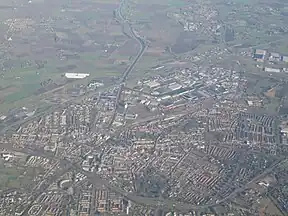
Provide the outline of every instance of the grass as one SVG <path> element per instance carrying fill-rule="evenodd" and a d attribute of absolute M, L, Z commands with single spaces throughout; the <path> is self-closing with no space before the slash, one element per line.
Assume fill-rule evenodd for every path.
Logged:
<path fill-rule="evenodd" d="M 6 76 L 5 75 L 5 80 L 0 80 L 0 86 L 3 87 L 11 86 L 14 87 L 13 92 L 1 92 L 5 96 L 1 98 L 3 101 L 0 107 L 0 112 L 5 112 L 12 108 L 20 106 L 24 106 L 28 103 L 35 103 L 36 106 L 42 98 L 43 100 L 43 95 L 35 96 L 34 94 L 41 86 L 40 84 L 41 82 L 50 78 L 55 81 L 59 80 L 61 76 L 68 71 L 62 72 L 58 72 L 57 67 L 63 66 L 63 63 L 60 61 L 52 59 L 49 64 L 43 69 L 38 70 L 34 67 L 24 68 L 16 68 Z M 122 68 L 118 66 L 109 64 L 104 61 L 100 60 L 97 51 L 96 54 L 90 53 L 81 53 L 81 60 L 69 60 L 65 62 L 65 65 L 74 64 L 78 67 L 70 72 L 86 73 L 90 73 L 89 79 L 104 77 L 109 77 L 118 76 L 122 74 Z M 76 81 L 84 84 L 88 82 L 87 79 L 82 80 Z"/>
<path fill-rule="evenodd" d="M 187 5 L 188 3 L 189 5 L 189 1 L 181 0 L 138 0 L 138 3 L 144 4 L 148 4 L 163 5 L 171 6 L 176 7 L 182 7 Z"/>
<path fill-rule="evenodd" d="M 42 98 L 43 99 L 46 97 L 42 95 L 33 95 L 34 92 L 40 87 L 39 82 L 30 82 L 32 83 L 24 84 L 20 85 L 21 89 L 6 96 L 5 99 L 4 103 L 1 104 L 0 108 L 0 112 L 4 113 L 13 108 L 25 106 L 33 104 L 34 108 L 36 106 L 45 106 L 48 104 L 43 104 Z M 70 83 L 66 84 L 66 86 L 70 86 L 76 84 L 88 84 L 89 80 L 91 80 L 95 78 L 110 77 L 119 76 L 123 73 L 124 69 L 120 69 L 115 66 L 99 65 L 95 69 L 95 65 L 90 65 L 90 67 L 88 67 L 84 70 L 79 71 L 81 72 L 90 73 L 90 75 L 88 79 L 79 80 L 75 80 L 75 82 Z M 50 94 L 49 92 L 48 95 Z"/>
<path fill-rule="evenodd" d="M 167 3 L 169 5 L 175 7 L 182 7 L 186 5 L 188 5 L 186 4 L 188 3 L 183 0 L 168 0 Z"/>
<path fill-rule="evenodd" d="M 4 190 L 8 188 L 16 188 L 14 189 L 26 187 L 32 184 L 33 184 L 33 180 L 34 176 L 40 174 L 42 171 L 36 168 L 17 167 L 4 167 L 2 163 L 0 170 L 0 190 Z"/>
<path fill-rule="evenodd" d="M 10 77 L 9 76 L 7 80 L 2 80 L 1 85 L 4 86 L 6 85 L 4 84 L 8 84 L 12 86 L 15 86 L 15 91 L 13 92 L 7 92 L 7 94 L 4 99 L 4 103 L 12 103 L 14 102 L 30 96 L 33 95 L 34 92 L 41 87 L 40 83 L 49 77 L 49 75 L 40 70 L 39 74 L 36 73 L 37 69 L 33 68 L 20 68 L 22 69 L 17 69 L 12 71 Z M 20 78 L 16 78 L 16 74 L 18 77 Z M 3 103 L 2 105 L 1 103 L 1 109 L 2 107 Z"/>
<path fill-rule="evenodd" d="M 101 3 L 110 4 L 116 4 L 120 3 L 120 0 L 93 0 L 97 3 Z"/>
<path fill-rule="evenodd" d="M 41 82 L 50 79 L 57 83 L 65 72 L 90 73 L 89 79 L 79 80 L 75 82 L 86 84 L 90 79 L 107 77 L 120 76 L 124 70 L 122 66 L 112 64 L 106 59 L 100 58 L 102 51 L 96 49 L 94 53 L 88 52 L 79 53 L 81 59 L 76 59 L 60 60 L 52 49 L 43 55 L 41 54 L 34 56 L 34 52 L 30 53 L 30 49 L 26 50 L 28 46 L 19 46 L 18 42 L 22 43 L 22 41 L 14 39 L 13 42 L 13 48 L 17 47 L 14 54 L 13 49 L 7 58 L 11 58 L 12 62 L 18 62 L 13 65 L 14 69 L 5 72 L 5 77 L 0 77 L 0 84 L 1 88 L 10 87 L 0 91 L 0 110 L 1 114 L 12 108 L 31 105 L 32 104 L 37 105 L 43 102 L 46 96 L 42 95 L 37 96 L 33 94 L 41 87 Z M 108 16 L 112 17 L 113 15 L 110 9 L 106 11 L 106 6 L 101 6 L 100 4 L 119 4 L 120 0 L 94 0 L 90 3 L 97 4 L 99 2 L 99 13 L 95 13 L 95 8 L 86 9 L 81 13 L 71 11 L 66 13 L 59 12 L 59 8 L 62 4 L 57 4 L 51 8 L 47 8 L 47 11 L 56 16 L 77 19 L 81 24 L 80 28 L 74 28 L 74 24 L 64 26 L 63 29 L 70 29 L 81 38 L 87 41 L 87 33 L 96 31 L 97 28 L 93 29 L 81 21 L 91 19 L 100 23 L 105 21 Z M 44 69 L 37 69 L 33 59 L 42 60 L 47 60 L 48 63 L 46 64 Z M 43 34 L 42 27 L 34 26 L 39 37 L 44 36 L 41 38 L 47 38 L 46 32 Z M 2 9 L 1 12 L 1 16 L 3 20 L 10 18 L 10 11 Z M 45 47 L 54 47 L 54 42 L 47 40 Z M 5 24 L 0 24 L 0 29 L 5 33 L 8 28 Z M 32 67 L 21 68 L 21 62 L 26 66 L 26 62 L 32 63 Z M 76 65 L 77 68 L 69 70 L 64 67 L 68 65 Z M 10 5 L 11 1 L 6 0 L 1 1 L 1 5 Z M 103 43 L 107 43 L 111 41 L 110 37 L 104 37 Z M 58 33 L 60 37 L 64 38 L 68 35 L 66 35 L 60 31 Z M 30 54 L 19 57 L 15 56 L 26 53 Z M 65 52 L 69 53 L 70 48 L 65 48 Z M 95 26 L 101 26 L 98 28 L 102 29 L 102 24 L 98 24 Z M 17 5 L 18 0 L 15 1 L 12 5 Z M 33 32 L 32 41 L 35 36 Z M 63 71 L 61 71 L 60 67 L 63 67 Z M 3 50 L 6 48 L 4 43 Z M 41 6 L 45 7 L 45 3 Z M 113 32 L 113 34 L 121 34 Z M 71 51 L 72 55 L 75 51 Z M 72 8 L 75 3 L 72 3 Z"/>
<path fill-rule="evenodd" d="M 17 168 L 11 167 L 2 167 L 0 170 L 1 171 L 0 178 L 0 191 L 1 189 L 12 188 L 18 188 L 21 186 L 21 182 L 19 181 L 18 180 L 19 176 L 22 174 L 23 170 Z"/>
<path fill-rule="evenodd" d="M 251 0 L 233 0 L 231 1 L 235 3 L 239 3 L 246 4 L 251 3 Z"/>
<path fill-rule="evenodd" d="M 152 73 L 155 72 L 150 69 L 158 64 L 161 65 L 166 63 L 162 63 L 168 60 L 170 60 L 174 58 L 168 53 L 162 53 L 161 55 L 157 56 L 155 56 L 147 54 L 144 53 L 144 54 L 139 61 L 135 67 L 135 69 L 144 70 L 151 70 Z"/>
<path fill-rule="evenodd" d="M 278 109 L 280 105 L 280 99 L 276 98 L 271 98 L 268 103 L 269 104 L 265 104 L 265 106 L 266 110 L 270 113 L 278 113 Z"/>
<path fill-rule="evenodd" d="M 15 92 L 5 97 L 4 102 L 10 103 L 24 98 L 28 97 L 34 93 L 40 86 L 38 83 L 33 83 L 35 84 L 27 84 L 23 86 L 22 87 L 19 92 Z"/>
<path fill-rule="evenodd" d="M 89 61 L 93 60 L 97 60 L 100 58 L 98 56 L 92 53 L 85 53 L 80 55 L 81 60 L 88 60 Z"/>

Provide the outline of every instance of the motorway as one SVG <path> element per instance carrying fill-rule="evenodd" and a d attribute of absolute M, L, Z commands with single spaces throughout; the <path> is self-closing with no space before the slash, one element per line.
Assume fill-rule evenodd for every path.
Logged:
<path fill-rule="evenodd" d="M 180 202 L 167 199 L 158 199 L 139 196 L 127 192 L 116 186 L 111 182 L 103 178 L 97 174 L 84 171 L 80 165 L 71 162 L 65 159 L 55 157 L 46 153 L 27 150 L 23 150 L 27 153 L 31 155 L 36 155 L 55 160 L 59 160 L 65 162 L 64 164 L 68 164 L 73 166 L 73 169 L 87 176 L 91 183 L 95 185 L 100 183 L 104 185 L 109 189 L 124 196 L 127 199 L 139 204 L 146 206 L 166 209 L 170 209 L 172 208 L 181 211 L 186 211 L 197 210 L 205 208 L 209 208 L 222 203 L 232 198 L 239 193 L 244 190 L 252 183 L 262 178 L 270 172 L 277 166 L 287 160 L 276 163 L 272 166 L 259 175 L 254 178 L 249 182 L 242 187 L 238 188 L 229 195 L 220 200 L 215 203 L 203 205 L 192 205 L 188 203 Z M 132 38 L 138 42 L 141 47 L 137 55 L 134 59 L 130 66 L 125 70 L 120 79 L 119 89 L 117 93 L 116 102 L 114 113 L 112 119 L 111 117 L 110 126 L 114 121 L 116 114 L 117 107 L 121 94 L 122 90 L 125 84 L 125 82 L 137 63 L 141 58 L 146 49 L 146 45 L 145 41 L 138 36 L 134 31 L 130 23 L 129 26 L 130 33 Z M 125 0 L 121 1 L 118 11 L 118 15 L 122 21 L 122 25 L 128 22 L 124 17 L 122 13 L 122 8 L 125 4 Z M 34 118 L 42 115 L 44 113 L 38 113 Z M 24 120 L 15 124 L 23 123 L 28 120 Z M 51 109 L 57 109 L 58 105 L 54 107 L 51 107 Z M 11 149 L 11 146 L 7 146 L 7 149 Z M 16 148 L 15 151 L 23 151 Z"/>
<path fill-rule="evenodd" d="M 170 200 L 161 198 L 161 199 L 152 198 L 139 196 L 132 193 L 129 193 L 114 185 L 113 182 L 103 178 L 98 174 L 85 171 L 82 168 L 78 163 L 73 163 L 67 159 L 59 158 L 47 153 L 26 149 L 14 149 L 9 145 L 2 144 L 0 147 L 21 152 L 32 155 L 44 157 L 53 160 L 59 160 L 61 165 L 64 166 L 64 170 L 74 168 L 72 169 L 76 171 L 85 175 L 90 182 L 95 186 L 101 184 L 103 185 L 112 191 L 120 194 L 127 199 L 139 204 L 150 207 L 165 209 L 169 210 L 172 208 L 181 211 L 188 211 L 204 209 L 216 206 L 234 197 L 246 189 L 252 184 L 260 180 L 275 169 L 276 167 L 280 165 L 288 162 L 288 159 L 284 159 L 275 163 L 241 187 L 237 189 L 235 189 L 232 193 L 225 197 L 220 200 L 218 200 L 214 203 L 202 205 L 193 205 L 188 203 Z"/>
<path fill-rule="evenodd" d="M 134 30 L 131 25 L 132 24 L 129 24 L 130 36 L 140 45 L 140 49 L 137 55 L 129 66 L 124 72 L 120 78 L 120 84 L 106 86 L 102 91 L 106 89 L 119 86 L 119 88 L 116 99 L 116 104 L 113 116 L 110 121 L 110 126 L 113 123 L 116 116 L 116 112 L 118 103 L 121 95 L 122 90 L 129 75 L 132 71 L 137 63 L 141 58 L 146 49 L 146 45 L 145 41 L 138 36 L 134 31 Z M 88 96 L 89 95 L 85 95 L 75 100 L 74 98 L 71 99 L 62 104 L 55 104 L 48 107 L 44 110 L 35 114 L 35 115 L 29 118 L 19 120 L 7 126 L 0 131 L 0 135 L 2 135 L 6 132 L 14 127 L 17 127 L 26 122 L 34 120 L 41 116 L 42 116 L 46 113 L 49 113 L 60 108 L 61 107 L 66 106 L 70 103 L 74 101 L 80 101 L 84 98 Z M 127 24 L 128 22 L 124 17 L 122 14 L 122 8 L 125 4 L 125 0 L 122 0 L 119 6 L 118 13 L 118 15 L 121 20 L 121 25 Z M 54 88 L 51 92 L 55 92 Z M 126 35 L 125 31 L 123 33 Z M 92 93 L 95 94 L 95 92 Z M 45 95 L 47 94 L 46 92 Z"/>
<path fill-rule="evenodd" d="M 214 203 L 203 205 L 192 205 L 188 203 L 170 200 L 168 199 L 158 199 L 139 196 L 132 193 L 129 193 L 116 186 L 110 181 L 97 174 L 84 171 L 81 166 L 77 163 L 73 163 L 64 158 L 57 157 L 47 152 L 37 151 L 30 149 L 15 149 L 8 144 L 1 144 L 0 147 L 11 150 L 25 153 L 31 155 L 39 156 L 47 158 L 52 160 L 56 160 L 60 161 L 61 166 L 65 166 L 64 169 L 72 166 L 74 170 L 87 176 L 90 182 L 96 186 L 102 184 L 106 187 L 112 191 L 120 194 L 127 199 L 139 204 L 150 207 L 165 209 L 170 209 L 172 208 L 181 211 L 187 211 L 203 209 L 215 206 L 220 204 L 234 197 L 239 193 L 243 191 L 247 188 L 253 183 L 257 182 L 266 175 L 271 172 L 278 166 L 288 161 L 288 159 L 282 160 L 275 163 L 240 188 L 236 189 L 230 194 L 220 200 L 218 200 Z M 188 114 L 192 114 L 196 110 L 192 110 L 189 112 L 186 111 L 172 114 L 163 118 L 163 116 L 158 116 L 158 120 L 164 120 L 167 118 L 184 116 Z M 143 119 L 140 124 L 146 121 L 148 122 L 157 120 L 157 118 L 152 118 Z"/>
<path fill-rule="evenodd" d="M 129 22 L 123 15 L 122 11 L 125 4 L 125 0 L 122 0 L 117 11 L 118 13 L 118 17 L 120 18 L 119 22 L 123 25 L 128 24 L 129 26 L 130 36 L 140 45 L 140 49 L 137 55 L 134 59 L 132 63 L 130 65 L 125 71 L 122 76 L 120 80 L 122 85 L 124 83 L 125 83 L 129 75 L 134 68 L 137 63 L 140 59 L 145 51 L 146 47 L 146 43 L 145 42 L 141 37 L 136 34 L 132 26 Z M 124 31 L 123 33 L 125 33 Z"/>
<path fill-rule="evenodd" d="M 110 120 L 108 127 L 109 128 L 111 127 L 115 119 L 119 102 L 121 95 L 123 89 L 125 85 L 125 82 L 137 63 L 141 58 L 144 53 L 146 48 L 146 44 L 144 40 L 136 34 L 130 23 L 129 26 L 130 36 L 136 41 L 137 41 L 140 46 L 140 49 L 137 55 L 134 59 L 133 61 L 124 72 L 122 75 L 122 77 L 120 79 L 120 83 L 115 102 L 115 106 L 114 108 L 113 115 Z M 122 0 L 117 11 L 118 12 L 118 16 L 120 19 L 120 21 L 121 25 L 124 25 L 129 22 L 127 21 L 129 20 L 125 19 L 122 13 L 123 7 L 125 3 L 125 0 Z M 126 35 L 128 35 L 124 33 L 126 32 L 122 32 Z"/>
<path fill-rule="evenodd" d="M 275 169 L 279 165 L 288 161 L 288 159 L 283 160 L 283 161 L 276 163 L 251 180 L 243 186 L 235 190 L 229 195 L 220 200 L 218 200 L 214 203 L 202 205 L 192 205 L 188 203 L 170 200 L 168 199 L 159 199 L 144 197 L 131 194 L 133 193 L 128 193 L 119 188 L 114 186 L 106 180 L 102 179 L 101 177 L 97 175 L 92 173 L 88 173 L 84 171 L 79 167 L 74 167 L 80 172 L 86 175 L 92 184 L 100 183 L 104 185 L 111 190 L 118 193 L 123 195 L 127 199 L 139 204 L 150 207 L 165 209 L 169 210 L 173 208 L 180 211 L 180 212 L 185 211 L 190 211 L 204 209 L 216 206 L 234 197 L 239 193 L 243 191 L 248 188 L 250 184 L 254 183 L 264 177 Z"/>

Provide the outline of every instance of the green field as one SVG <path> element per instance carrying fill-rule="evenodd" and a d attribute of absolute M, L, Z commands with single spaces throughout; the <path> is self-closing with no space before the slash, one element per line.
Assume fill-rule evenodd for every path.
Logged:
<path fill-rule="evenodd" d="M 0 190 L 6 189 L 9 188 L 20 188 L 24 186 L 24 185 L 31 184 L 33 179 L 33 176 L 25 175 L 22 174 L 25 172 L 25 169 L 23 168 L 9 167 L 2 167 L 0 170 L 1 174 L 0 175 Z"/>
<path fill-rule="evenodd" d="M 38 105 L 45 96 L 37 96 L 35 93 L 42 88 L 41 83 L 46 82 L 53 84 L 52 86 L 61 85 L 67 81 L 63 76 L 66 72 L 77 73 L 90 73 L 89 79 L 97 78 L 112 77 L 122 74 L 124 68 L 120 65 L 115 64 L 107 57 L 103 57 L 103 48 L 108 44 L 113 44 L 117 43 L 121 45 L 121 41 L 125 39 L 118 24 L 113 21 L 113 4 L 118 5 L 120 0 L 100 0 L 84 2 L 87 6 L 82 9 L 81 3 L 67 0 L 61 1 L 53 1 L 52 5 L 47 1 L 41 1 L 28 5 L 28 1 L 16 0 L 13 2 L 6 0 L 0 2 L 0 17 L 2 21 L 0 25 L 0 37 L 3 38 L 0 47 L 0 112 L 1 114 L 12 108 L 31 104 Z M 18 5 L 24 5 L 18 8 L 19 16 L 17 14 L 17 21 L 11 23 L 11 11 L 10 7 L 15 7 Z M 34 7 L 43 11 L 43 19 L 52 21 L 42 22 L 37 11 L 33 11 Z M 69 3 L 69 9 L 65 10 L 61 10 L 66 3 Z M 13 38 L 11 41 L 7 40 L 7 35 Z M 22 24 L 27 22 L 30 23 L 29 27 Z M 51 87 L 45 85 L 49 91 L 51 91 Z M 15 24 L 16 28 L 8 27 Z M 87 83 L 88 79 L 81 81 Z"/>
<path fill-rule="evenodd" d="M 182 7 L 190 3 L 188 2 L 190 1 L 182 0 L 136 0 L 137 3 L 144 4 L 146 4 L 163 5 L 177 7 Z"/>
<path fill-rule="evenodd" d="M 98 78 L 119 76 L 124 71 L 124 67 L 111 64 L 107 63 L 107 60 L 99 58 L 99 53 L 80 53 L 80 59 L 76 60 L 69 60 L 65 62 L 65 64 L 57 60 L 50 60 L 48 65 L 47 65 L 42 69 L 38 69 L 34 66 L 35 67 L 23 68 L 15 68 L 10 72 L 6 74 L 4 78 L 0 79 L 1 92 L 0 99 L 1 103 L 0 112 L 4 112 L 8 109 L 13 108 L 19 104 L 25 104 L 25 101 L 33 101 L 35 98 L 37 104 L 37 97 L 35 93 L 41 86 L 41 82 L 51 79 L 56 83 L 60 80 L 64 79 L 60 77 L 66 72 L 85 73 L 89 73 L 90 75 L 89 79 Z M 75 69 L 68 71 L 59 71 L 59 68 L 67 66 L 68 65 L 76 65 Z M 81 82 L 87 83 L 86 78 Z"/>

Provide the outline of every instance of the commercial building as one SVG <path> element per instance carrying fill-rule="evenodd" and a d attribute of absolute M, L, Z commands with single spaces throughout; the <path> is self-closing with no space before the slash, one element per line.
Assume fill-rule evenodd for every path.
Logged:
<path fill-rule="evenodd" d="M 277 68 L 273 68 L 265 67 L 264 70 L 266 72 L 273 73 L 277 73 L 281 72 L 281 70 Z"/>
<path fill-rule="evenodd" d="M 91 75 L 90 74 L 84 73 L 65 73 L 65 77 L 69 79 L 82 79 L 87 77 Z"/>
<path fill-rule="evenodd" d="M 254 53 L 253 57 L 256 61 L 263 62 L 265 58 L 267 51 L 265 50 L 256 49 Z"/>

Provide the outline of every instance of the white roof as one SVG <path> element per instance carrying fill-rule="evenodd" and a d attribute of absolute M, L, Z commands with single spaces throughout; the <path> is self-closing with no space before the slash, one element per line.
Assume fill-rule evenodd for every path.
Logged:
<path fill-rule="evenodd" d="M 274 57 L 278 57 L 279 59 L 280 55 L 279 53 L 272 53 L 274 52 L 270 53 L 270 55 Z"/>
<path fill-rule="evenodd" d="M 288 128 L 284 128 L 280 131 L 283 133 L 288 133 Z"/>
<path fill-rule="evenodd" d="M 253 105 L 253 101 L 247 101 L 248 105 L 251 106 Z"/>
<path fill-rule="evenodd" d="M 280 69 L 275 68 L 271 68 L 265 67 L 265 71 L 268 72 L 280 72 Z"/>
<path fill-rule="evenodd" d="M 0 120 L 4 120 L 8 117 L 4 115 L 2 116 L 0 116 Z"/>
<path fill-rule="evenodd" d="M 266 50 L 256 49 L 255 54 L 260 54 L 265 55 L 266 54 Z"/>
<path fill-rule="evenodd" d="M 65 73 L 65 77 L 71 79 L 82 79 L 87 77 L 91 74 L 81 73 Z"/>
<path fill-rule="evenodd" d="M 284 62 L 288 62 L 288 56 L 283 56 L 283 60 Z"/>
<path fill-rule="evenodd" d="M 158 82 L 153 80 L 149 82 L 147 84 L 145 84 L 151 88 L 153 88 L 158 86 L 161 84 Z"/>
<path fill-rule="evenodd" d="M 169 89 L 174 90 L 175 90 L 179 89 L 183 86 L 177 83 L 173 83 L 169 85 Z"/>

